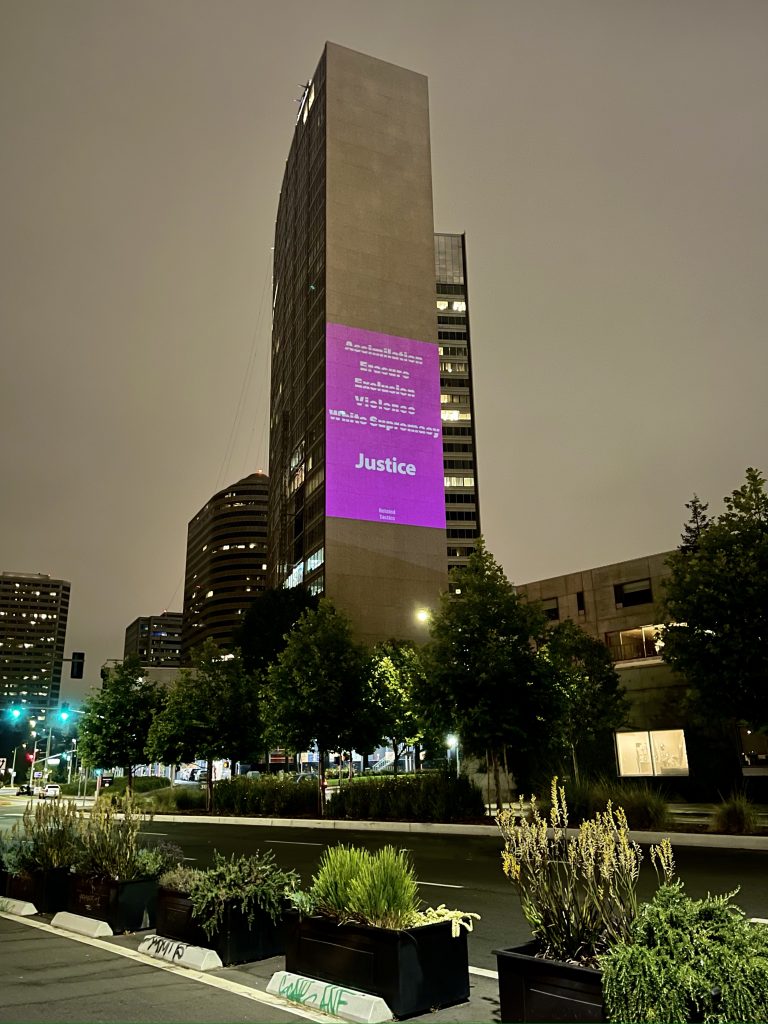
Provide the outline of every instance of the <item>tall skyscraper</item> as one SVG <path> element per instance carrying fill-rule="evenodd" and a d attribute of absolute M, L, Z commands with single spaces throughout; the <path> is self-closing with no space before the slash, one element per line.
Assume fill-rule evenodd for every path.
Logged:
<path fill-rule="evenodd" d="M 270 458 L 270 581 L 274 586 L 304 584 L 311 593 L 323 593 L 351 618 L 360 639 L 424 637 L 415 615 L 419 609 L 433 607 L 447 585 L 444 484 L 439 362 L 435 309 L 435 263 L 427 83 L 424 76 L 328 42 L 315 74 L 305 89 L 286 166 L 277 216 L 274 259 Z"/>
<path fill-rule="evenodd" d="M 182 613 L 165 611 L 161 615 L 140 617 L 133 621 L 125 630 L 124 658 L 131 656 L 138 657 L 142 666 L 171 668 L 180 666 Z"/>
<path fill-rule="evenodd" d="M 37 717 L 44 716 L 48 709 L 58 706 L 70 596 L 70 582 L 52 578 L 48 575 L 5 572 L 0 574 L 0 695 L 5 706 L 17 706 Z"/>
<path fill-rule="evenodd" d="M 441 412 L 444 460 L 448 573 L 465 565 L 475 546 L 474 542 L 480 535 L 480 527 L 469 313 L 466 267 L 465 235 L 438 233 L 435 237 L 436 299 L 441 381 Z"/>
<path fill-rule="evenodd" d="M 266 586 L 267 564 L 267 509 L 269 477 L 258 471 L 216 493 L 190 521 L 188 531 L 181 641 L 181 662 L 188 665 L 192 650 L 210 637 L 225 650 L 236 644 L 236 634 L 248 605 Z"/>

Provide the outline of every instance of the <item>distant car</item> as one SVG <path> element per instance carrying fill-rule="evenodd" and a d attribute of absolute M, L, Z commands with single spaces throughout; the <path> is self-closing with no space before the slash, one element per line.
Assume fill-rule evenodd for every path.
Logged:
<path fill-rule="evenodd" d="M 306 780 L 316 782 L 320 779 L 318 773 L 309 771 L 300 771 L 295 777 L 294 782 L 299 783 Z"/>
<path fill-rule="evenodd" d="M 49 783 L 42 788 L 39 794 L 40 799 L 59 799 L 61 796 L 61 788 L 59 784 L 53 783 Z"/>
<path fill-rule="evenodd" d="M 33 790 L 31 786 L 27 785 L 22 785 L 16 790 L 16 795 L 29 796 L 33 796 Z"/>

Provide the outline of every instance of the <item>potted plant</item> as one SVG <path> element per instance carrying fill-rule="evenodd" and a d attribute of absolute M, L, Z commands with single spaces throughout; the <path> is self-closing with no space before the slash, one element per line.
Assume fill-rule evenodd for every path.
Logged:
<path fill-rule="evenodd" d="M 215 851 L 213 866 L 207 869 L 196 869 L 180 866 L 161 875 L 158 896 L 156 931 L 158 935 L 215 950 L 225 965 L 264 959 L 284 953 L 284 916 L 288 896 L 298 885 L 299 877 L 296 872 L 282 869 L 276 865 L 272 851 L 256 852 L 251 855 L 227 858 Z"/>
<path fill-rule="evenodd" d="M 115 933 L 148 928 L 154 926 L 158 875 L 183 858 L 182 851 L 170 844 L 154 847 L 144 847 L 140 844 L 139 831 L 147 816 L 137 810 L 131 798 L 127 797 L 122 801 L 97 801 L 85 823 L 73 868 L 68 909 L 72 912 L 106 921 Z"/>
<path fill-rule="evenodd" d="M 467 936 L 477 915 L 443 907 L 422 909 L 415 874 L 407 853 L 387 845 L 374 854 L 359 848 L 338 845 L 325 850 L 310 890 L 293 894 L 292 901 L 298 912 L 288 930 L 286 946 L 286 971 L 383 997 L 395 1017 L 408 1017 L 469 999 Z"/>
<path fill-rule="evenodd" d="M 601 959 L 604 997 L 609 1019 L 625 1022 L 666 1021 L 674 1022 L 697 1021 L 747 1022 L 768 1020 L 768 926 L 748 920 L 740 909 L 730 903 L 734 893 L 693 900 L 684 893 L 682 881 L 662 884 L 652 899 L 640 907 L 626 937 L 613 945 Z"/>
<path fill-rule="evenodd" d="M 83 829 L 83 815 L 69 801 L 55 801 L 35 805 L 28 803 L 21 823 L 15 823 L 0 852 L 8 876 L 3 894 L 11 898 L 32 902 L 40 913 L 53 913 L 66 908 L 68 900 L 70 873 L 70 866 L 78 851 Z"/>
<path fill-rule="evenodd" d="M 600 959 L 614 944 L 628 940 L 637 911 L 637 883 L 642 856 L 639 845 L 631 840 L 624 810 L 612 806 L 581 823 L 576 834 L 567 833 L 568 813 L 564 789 L 558 787 L 556 778 L 552 781 L 550 821 L 541 816 L 534 796 L 531 800 L 531 818 L 518 821 L 512 809 L 503 810 L 496 818 L 506 845 L 502 854 L 503 868 L 518 892 L 524 916 L 532 929 L 532 941 L 520 947 L 496 950 L 499 979 L 501 1021 L 605 1021 Z M 658 873 L 670 882 L 674 869 L 669 841 L 665 839 L 659 847 L 651 847 L 651 856 Z"/>

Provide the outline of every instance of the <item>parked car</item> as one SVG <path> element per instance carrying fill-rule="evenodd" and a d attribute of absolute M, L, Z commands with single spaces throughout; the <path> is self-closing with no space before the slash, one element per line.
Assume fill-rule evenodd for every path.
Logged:
<path fill-rule="evenodd" d="M 40 790 L 39 795 L 40 799 L 59 799 L 61 796 L 61 788 L 59 784 L 53 783 L 48 783 Z"/>

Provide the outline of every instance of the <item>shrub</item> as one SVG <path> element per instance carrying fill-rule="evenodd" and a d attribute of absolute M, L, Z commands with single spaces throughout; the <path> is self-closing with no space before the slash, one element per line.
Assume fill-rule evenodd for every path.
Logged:
<path fill-rule="evenodd" d="M 357 780 L 336 790 L 327 807 L 327 816 L 334 819 L 444 822 L 484 820 L 485 806 L 481 791 L 473 782 L 465 777 L 456 778 L 443 772 L 425 773 L 402 777 L 366 778 Z"/>
<path fill-rule="evenodd" d="M 249 779 L 243 776 L 217 782 L 215 788 L 215 802 L 218 813 L 245 816 L 288 817 L 301 817 L 318 816 L 318 781 L 311 779 L 296 781 L 292 778 L 266 775 L 256 779 Z"/>
<path fill-rule="evenodd" d="M 197 918 L 210 939 L 221 923 L 227 905 L 235 905 L 247 918 L 249 925 L 253 924 L 257 907 L 277 922 L 284 908 L 288 895 L 296 889 L 300 878 L 296 872 L 284 870 L 275 864 L 273 851 L 269 850 L 263 853 L 257 851 L 252 855 L 227 858 L 215 851 L 213 867 L 202 870 L 189 881 L 189 897 L 193 906 L 193 916 Z"/>
<path fill-rule="evenodd" d="M 568 805 L 570 820 L 574 825 L 592 818 L 610 803 L 623 809 L 630 829 L 641 831 L 657 831 L 667 829 L 671 821 L 667 801 L 663 795 L 643 782 L 628 780 L 601 779 L 579 783 L 568 782 L 563 785 Z M 550 813 L 549 799 L 540 801 L 540 811 L 545 817 Z"/>
<path fill-rule="evenodd" d="M 750 834 L 756 832 L 758 825 L 758 817 L 757 810 L 744 793 L 732 795 L 728 800 L 724 800 L 714 809 L 709 826 L 709 831 L 716 833 L 739 834 Z"/>
<path fill-rule="evenodd" d="M 556 778 L 552 780 L 549 822 L 541 816 L 535 796 L 531 800 L 531 818 L 516 824 L 514 810 L 503 809 L 496 819 L 506 844 L 502 855 L 503 869 L 517 890 L 523 914 L 547 958 L 591 963 L 614 942 L 625 939 L 637 910 L 637 883 L 642 856 L 639 845 L 629 839 L 627 819 L 622 808 L 613 809 L 610 803 L 591 820 L 581 822 L 577 835 L 567 836 L 568 812 L 564 788 L 558 788 Z M 660 847 L 651 847 L 652 860 L 659 862 L 666 877 L 671 877 L 674 869 L 669 844 L 666 840 Z"/>
<path fill-rule="evenodd" d="M 355 922 L 374 927 L 405 929 L 450 920 L 453 935 L 457 936 L 462 926 L 471 931 L 476 914 L 448 909 L 444 906 L 422 910 L 414 869 L 407 851 L 397 851 L 389 844 L 374 854 L 360 847 L 337 845 L 324 851 L 312 885 L 308 891 L 292 893 L 290 899 L 302 913 L 318 913 L 343 923 Z"/>
<path fill-rule="evenodd" d="M 139 836 L 140 827 L 147 819 L 130 798 L 114 796 L 111 801 L 99 801 L 93 807 L 85 823 L 72 866 L 78 875 L 124 881 L 155 876 L 183 858 L 182 850 L 173 844 L 165 843 L 150 847 L 142 846 Z"/>
<path fill-rule="evenodd" d="M 203 870 L 183 864 L 178 865 L 162 873 L 158 880 L 159 885 L 182 895 L 188 896 Z"/>
<path fill-rule="evenodd" d="M 629 1022 L 663 1021 L 684 1022 L 695 1020 L 741 1022 L 768 1020 L 768 927 L 747 921 L 742 911 L 729 903 L 735 893 L 693 900 L 684 894 L 682 882 L 662 885 L 651 901 L 642 905 L 625 939 L 613 947 L 599 962 L 603 972 L 603 991 L 610 1020 Z"/>

